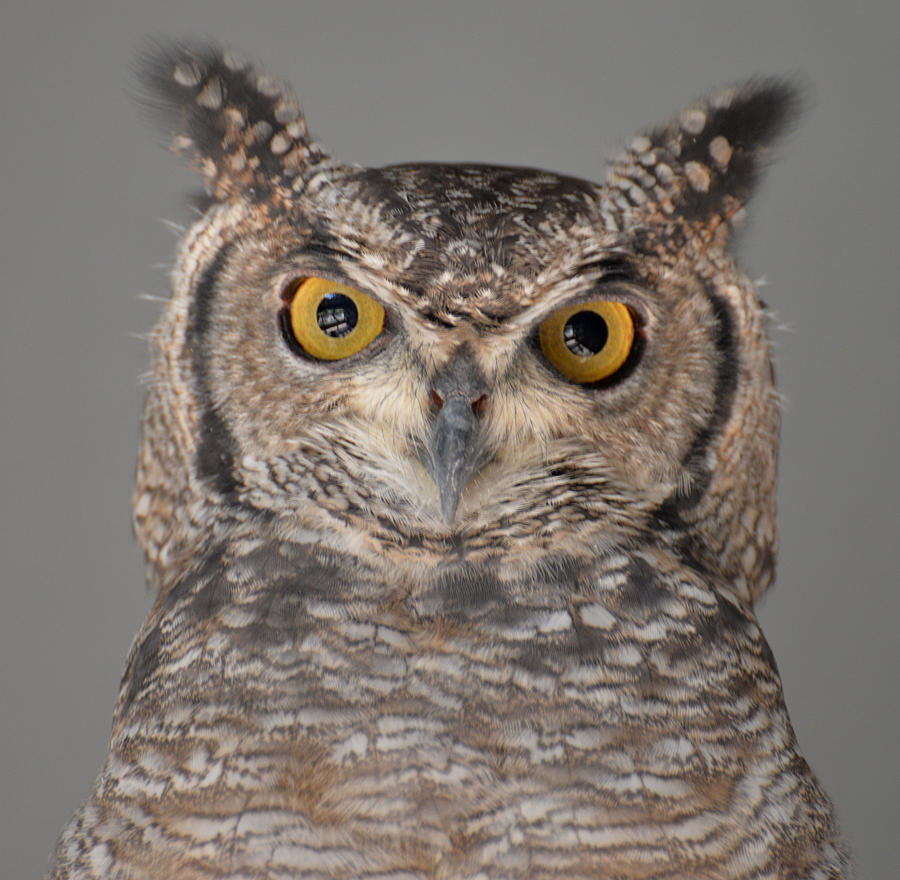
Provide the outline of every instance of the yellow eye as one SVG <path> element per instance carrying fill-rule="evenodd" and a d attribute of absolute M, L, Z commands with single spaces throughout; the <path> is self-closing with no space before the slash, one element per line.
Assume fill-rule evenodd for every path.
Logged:
<path fill-rule="evenodd" d="M 634 341 L 634 320 L 628 308 L 622 303 L 604 300 L 595 300 L 559 309 L 548 317 L 540 326 L 539 339 L 542 352 L 551 365 L 570 380 L 582 384 L 590 384 L 609 377 L 621 368 L 627 359 Z"/>
<path fill-rule="evenodd" d="M 323 360 L 339 360 L 357 353 L 371 343 L 383 330 L 385 314 L 384 308 L 372 298 L 350 287 L 319 277 L 311 277 L 302 280 L 297 287 L 289 304 L 289 326 L 295 340 L 309 356 Z"/>

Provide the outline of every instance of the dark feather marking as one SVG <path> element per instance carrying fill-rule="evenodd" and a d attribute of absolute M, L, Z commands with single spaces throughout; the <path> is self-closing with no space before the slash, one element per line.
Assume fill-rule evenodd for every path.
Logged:
<path fill-rule="evenodd" d="M 196 467 L 199 476 L 213 481 L 218 491 L 227 499 L 234 502 L 237 485 L 234 469 L 237 446 L 224 421 L 212 403 L 209 385 L 207 343 L 207 337 L 210 331 L 212 307 L 217 281 L 234 246 L 230 243 L 224 245 L 204 272 L 196 286 L 191 304 L 187 339 L 190 345 L 195 377 L 195 393 L 202 409 L 199 440 L 196 456 Z"/>
<path fill-rule="evenodd" d="M 721 212 L 725 199 L 732 196 L 741 206 L 748 201 L 757 183 L 764 155 L 762 150 L 784 132 L 789 122 L 798 117 L 802 103 L 800 91 L 796 85 L 786 81 L 770 79 L 749 83 L 726 107 L 705 107 L 708 118 L 703 130 L 695 137 L 685 136 L 679 158 L 680 164 L 696 161 L 714 170 L 709 153 L 710 142 L 717 137 L 724 137 L 733 151 L 726 170 L 714 173 L 708 192 L 699 192 L 690 187 L 686 188 L 679 212 L 687 220 L 702 220 Z"/>
<path fill-rule="evenodd" d="M 600 286 L 617 281 L 633 281 L 637 275 L 630 258 L 623 254 L 618 254 L 580 265 L 574 274 L 578 276 L 584 276 L 597 273 L 598 277 L 597 284 Z"/>
<path fill-rule="evenodd" d="M 225 64 L 223 48 L 209 43 L 188 44 L 156 39 L 138 60 L 136 73 L 144 92 L 143 103 L 164 131 L 191 139 L 179 149 L 197 160 L 210 158 L 216 167 L 216 174 L 226 180 L 233 177 L 226 158 L 233 146 L 227 145 L 227 108 L 238 110 L 244 117 L 242 145 L 256 164 L 251 186 L 245 181 L 241 186 L 244 196 L 253 200 L 265 200 L 272 183 L 280 179 L 285 170 L 280 157 L 273 154 L 268 143 L 272 133 L 284 131 L 285 125 L 276 118 L 275 109 L 284 98 L 293 98 L 292 93 L 280 81 L 272 94 L 264 94 L 257 85 L 257 70 L 249 64 L 237 69 Z M 212 106 L 205 106 L 197 100 L 211 83 L 217 84 L 222 99 Z M 196 71 L 196 82 L 180 82 L 173 76 L 178 65 Z M 308 147 L 309 142 L 304 119 L 300 115 L 296 121 L 303 127 L 298 141 Z M 254 139 L 254 127 L 263 122 L 268 135 Z"/>
<path fill-rule="evenodd" d="M 697 433 L 690 449 L 682 462 L 682 468 L 693 477 L 690 489 L 687 493 L 674 492 L 660 504 L 656 512 L 656 519 L 665 528 L 683 528 L 685 523 L 681 514 L 698 505 L 708 488 L 712 477 L 705 461 L 708 449 L 730 416 L 737 384 L 739 365 L 731 305 L 708 284 L 704 288 L 717 322 L 715 342 L 718 354 L 718 370 L 714 392 L 715 404 L 713 413 L 704 427 Z"/>
<path fill-rule="evenodd" d="M 206 619 L 217 613 L 227 601 L 228 585 L 223 582 L 222 573 L 225 551 L 222 546 L 216 546 L 209 551 L 202 566 L 188 574 L 177 583 L 167 596 L 162 611 L 163 615 L 169 615 L 174 609 L 196 619 Z"/>
<path fill-rule="evenodd" d="M 708 615 L 700 615 L 695 620 L 696 633 L 691 642 L 701 651 L 721 654 L 726 651 L 747 651 L 758 652 L 763 662 L 778 676 L 777 665 L 770 647 L 753 619 L 751 614 L 716 592 L 716 610 Z M 729 676 L 729 690 L 735 697 L 743 695 L 753 696 L 758 693 L 759 683 L 753 674 L 736 665 L 733 674 Z"/>
<path fill-rule="evenodd" d="M 367 168 L 359 171 L 355 178 L 362 186 L 371 202 L 380 206 L 384 206 L 385 212 L 396 219 L 405 219 L 411 215 L 412 209 L 409 203 L 399 195 L 397 182 L 386 177 L 382 170 L 378 168 Z"/>
<path fill-rule="evenodd" d="M 603 652 L 608 645 L 610 640 L 608 634 L 596 628 L 587 626 L 582 622 L 580 616 L 574 615 L 573 620 L 575 632 L 576 646 L 572 653 L 577 655 L 580 660 L 591 663 L 602 662 Z"/>
<path fill-rule="evenodd" d="M 333 243 L 324 231 L 316 231 L 311 234 L 300 250 L 300 254 L 311 254 L 318 257 L 323 257 L 328 259 L 338 265 L 341 261 L 354 259 L 353 255 L 348 254 Z"/>
<path fill-rule="evenodd" d="M 633 620 L 644 620 L 655 615 L 661 605 L 670 595 L 661 583 L 658 574 L 644 559 L 638 556 L 631 560 L 627 568 L 627 577 L 620 595 L 620 607 L 623 613 L 628 614 Z"/>
<path fill-rule="evenodd" d="M 238 484 L 234 474 L 235 444 L 223 420 L 211 406 L 203 411 L 200 432 L 200 442 L 197 452 L 197 468 L 200 475 L 214 480 L 217 489 L 227 499 L 236 501 L 235 495 Z"/>
<path fill-rule="evenodd" d="M 158 624 L 148 632 L 137 646 L 123 678 L 123 685 L 127 679 L 128 685 L 123 706 L 123 712 L 128 709 L 146 682 L 158 667 L 161 641 L 161 632 Z"/>
<path fill-rule="evenodd" d="M 424 612 L 461 621 L 480 619 L 495 613 L 498 605 L 505 609 L 509 606 L 510 600 L 506 588 L 500 580 L 487 571 L 467 565 L 458 565 L 438 574 L 433 578 L 430 592 L 423 604 Z"/>

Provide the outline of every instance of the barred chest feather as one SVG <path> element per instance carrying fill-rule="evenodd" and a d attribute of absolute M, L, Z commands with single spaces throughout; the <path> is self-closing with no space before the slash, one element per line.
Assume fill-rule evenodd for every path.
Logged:
<path fill-rule="evenodd" d="M 803 865 L 809 854 L 795 832 L 808 824 L 814 781 L 798 755 L 767 646 L 749 611 L 653 553 L 607 556 L 588 563 L 555 559 L 546 570 L 565 568 L 581 589 L 564 592 L 535 578 L 528 588 L 454 570 L 387 606 L 368 572 L 310 546 L 285 543 L 265 547 L 224 546 L 158 606 L 135 645 L 121 691 L 101 802 L 87 804 L 84 819 L 102 810 L 91 859 L 112 858 L 159 877 L 155 848 L 190 839 L 178 865 L 184 877 L 294 876 L 298 864 L 306 877 L 614 877 L 641 865 L 639 877 L 675 877 L 703 869 L 712 875 L 763 876 L 776 853 Z"/>

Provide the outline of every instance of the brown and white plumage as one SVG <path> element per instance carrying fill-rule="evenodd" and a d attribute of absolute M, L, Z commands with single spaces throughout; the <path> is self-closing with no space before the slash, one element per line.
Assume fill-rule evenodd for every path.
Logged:
<path fill-rule="evenodd" d="M 174 295 L 157 329 L 135 496 L 135 523 L 158 599 L 132 650 L 116 707 L 110 751 L 93 792 L 61 835 L 51 877 L 186 878 L 741 878 L 846 877 L 846 860 L 829 802 L 799 751 L 785 708 L 778 673 L 751 606 L 772 582 L 775 553 L 775 471 L 779 416 L 762 305 L 726 249 L 732 224 L 742 213 L 770 143 L 795 105 L 791 88 L 768 80 L 718 95 L 630 144 L 600 185 L 530 169 L 422 164 L 368 170 L 339 163 L 312 141 L 293 95 L 231 53 L 177 45 L 150 56 L 145 76 L 179 148 L 202 173 L 213 201 L 183 242 L 173 279 Z M 536 330 L 556 309 L 597 295 L 624 303 L 635 317 L 638 339 L 627 363 L 611 380 L 582 386 L 566 379 L 542 357 Z M 362 290 L 385 308 L 385 332 L 356 355 L 332 362 L 302 357 L 285 340 L 285 292 L 310 275 Z M 465 457 L 450 490 L 437 439 L 452 410 L 466 415 Z"/>

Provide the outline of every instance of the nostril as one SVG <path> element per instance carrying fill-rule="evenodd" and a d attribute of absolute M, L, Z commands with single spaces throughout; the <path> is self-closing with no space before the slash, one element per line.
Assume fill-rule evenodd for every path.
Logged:
<path fill-rule="evenodd" d="M 443 408 L 444 404 L 444 400 L 438 392 L 432 389 L 430 393 L 430 401 L 435 410 L 439 411 Z"/>
<path fill-rule="evenodd" d="M 471 403 L 472 412 L 477 416 L 479 416 L 483 414 L 487 408 L 488 397 L 485 393 Z"/>

